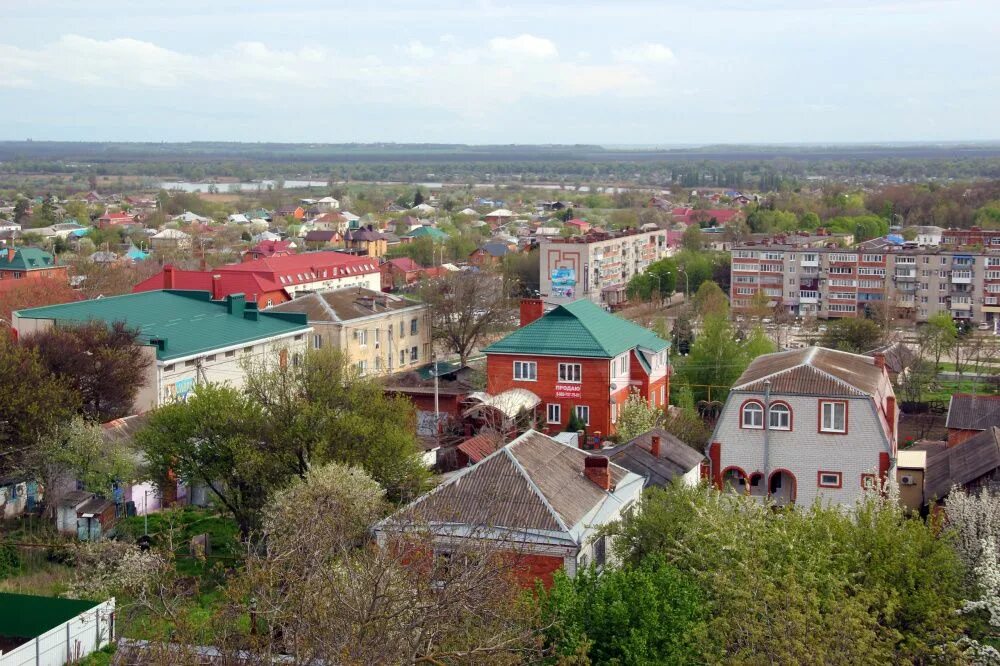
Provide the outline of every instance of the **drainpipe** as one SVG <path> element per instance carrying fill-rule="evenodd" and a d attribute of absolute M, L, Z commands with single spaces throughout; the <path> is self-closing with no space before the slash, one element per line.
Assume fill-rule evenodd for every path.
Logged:
<path fill-rule="evenodd" d="M 770 390 L 771 384 L 770 380 L 765 380 L 764 385 L 764 404 L 763 435 L 764 439 L 763 444 L 764 460 L 763 471 L 766 494 L 770 495 L 770 473 L 769 428 Z"/>

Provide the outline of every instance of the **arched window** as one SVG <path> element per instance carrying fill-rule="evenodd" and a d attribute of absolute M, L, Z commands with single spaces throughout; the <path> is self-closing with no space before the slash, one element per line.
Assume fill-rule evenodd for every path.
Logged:
<path fill-rule="evenodd" d="M 784 403 L 777 402 L 770 405 L 769 412 L 769 428 L 776 430 L 791 430 L 791 409 Z"/>
<path fill-rule="evenodd" d="M 743 405 L 742 410 L 741 423 L 743 428 L 763 429 L 763 408 L 761 404 L 757 402 L 748 402 Z"/>

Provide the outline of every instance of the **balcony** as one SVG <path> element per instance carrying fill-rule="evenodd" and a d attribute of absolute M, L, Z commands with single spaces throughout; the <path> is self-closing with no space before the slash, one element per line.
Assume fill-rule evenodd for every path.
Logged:
<path fill-rule="evenodd" d="M 799 295 L 799 302 L 802 304 L 814 304 L 818 303 L 819 299 L 819 291 L 814 291 L 800 290 Z"/>
<path fill-rule="evenodd" d="M 951 314 L 954 319 L 971 319 L 972 313 L 969 311 L 957 310 L 953 308 Z"/>
<path fill-rule="evenodd" d="M 912 280 L 916 278 L 916 269 L 903 269 L 897 268 L 893 276 L 898 280 Z"/>
<path fill-rule="evenodd" d="M 911 296 L 902 296 L 897 301 L 897 306 L 904 308 L 911 308 L 915 307 L 915 298 Z"/>
<path fill-rule="evenodd" d="M 971 300 L 967 302 L 965 301 L 952 299 L 951 306 L 952 311 L 969 311 L 972 309 L 972 305 Z"/>
<path fill-rule="evenodd" d="M 972 271 L 967 271 L 953 270 L 951 276 L 951 282 L 954 284 L 971 284 L 973 277 Z"/>
<path fill-rule="evenodd" d="M 805 268 L 806 267 L 810 268 L 814 267 L 819 268 L 819 262 L 818 258 L 813 259 L 809 259 L 803 258 L 800 262 L 800 266 Z"/>

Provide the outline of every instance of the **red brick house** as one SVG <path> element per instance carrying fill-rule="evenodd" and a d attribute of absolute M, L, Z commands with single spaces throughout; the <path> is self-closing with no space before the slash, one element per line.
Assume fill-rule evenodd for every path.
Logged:
<path fill-rule="evenodd" d="M 465 469 L 375 526 L 375 533 L 380 546 L 388 546 L 397 535 L 428 530 L 437 557 L 457 556 L 486 544 L 510 558 L 510 564 L 523 586 L 531 588 L 537 580 L 550 587 L 556 571 L 562 569 L 570 576 L 593 563 L 599 567 L 614 561 L 610 538 L 601 534 L 601 528 L 616 520 L 640 501 L 644 478 L 613 463 L 605 456 L 588 454 L 530 429 L 518 438 Z"/>
<path fill-rule="evenodd" d="M 36 248 L 27 247 L 15 248 L 11 247 L 0 251 L 0 281 L 51 278 L 68 281 L 68 271 L 66 265 L 59 264 L 57 260 L 52 254 Z"/>
<path fill-rule="evenodd" d="M 657 408 L 668 402 L 670 367 L 668 352 L 669 344 L 647 329 L 607 312 L 589 300 L 584 299 L 560 306 L 544 314 L 541 299 L 524 299 L 521 305 L 521 328 L 483 350 L 487 356 L 487 390 L 491 395 L 515 388 L 527 389 L 540 397 L 541 421 L 549 433 L 565 430 L 573 410 L 586 425 L 587 433 L 598 437 L 614 433 L 618 412 L 633 389 Z"/>
<path fill-rule="evenodd" d="M 123 212 L 110 212 L 106 211 L 103 215 L 98 218 L 97 223 L 98 228 L 103 229 L 118 225 L 130 225 L 135 223 L 135 218 L 130 214 Z"/>
<path fill-rule="evenodd" d="M 584 234 L 591 229 L 591 225 L 583 219 L 575 218 L 566 222 L 565 226 L 576 231 L 580 234 Z"/>
<path fill-rule="evenodd" d="M 416 283 L 421 279 L 424 268 L 409 257 L 401 257 L 386 261 L 380 266 L 382 290 L 387 292 L 407 287 Z"/>
<path fill-rule="evenodd" d="M 468 260 L 469 264 L 480 267 L 489 265 L 492 266 L 499 265 L 502 261 L 504 257 L 514 251 L 510 245 L 503 241 L 498 241 L 494 240 L 487 243 L 470 253 Z"/>
<path fill-rule="evenodd" d="M 276 256 L 284 256 L 294 254 L 295 250 L 293 242 L 288 240 L 264 240 L 259 242 L 243 254 L 242 258 L 243 262 Z"/>

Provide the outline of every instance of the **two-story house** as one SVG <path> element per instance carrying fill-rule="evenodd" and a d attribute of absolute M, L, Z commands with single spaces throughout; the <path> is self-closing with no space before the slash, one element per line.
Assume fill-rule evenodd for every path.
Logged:
<path fill-rule="evenodd" d="M 521 304 L 521 328 L 483 350 L 487 357 L 487 391 L 494 395 L 515 388 L 527 389 L 539 397 L 544 408 L 544 428 L 551 433 L 566 429 L 573 411 L 581 419 L 589 433 L 597 436 L 613 434 L 619 411 L 633 389 L 656 408 L 666 405 L 669 393 L 669 343 L 645 328 L 609 313 L 589 300 L 583 299 L 558 307 L 544 314 L 544 305 L 540 299 L 524 299 Z"/>
<path fill-rule="evenodd" d="M 714 485 L 759 497 L 771 497 L 775 502 L 809 504 L 818 498 L 825 503 L 852 505 L 867 487 L 875 487 L 879 478 L 888 479 L 896 460 L 898 418 L 894 393 L 882 356 L 869 357 L 817 347 L 763 355 L 754 360 L 732 387 L 707 449 Z"/>

